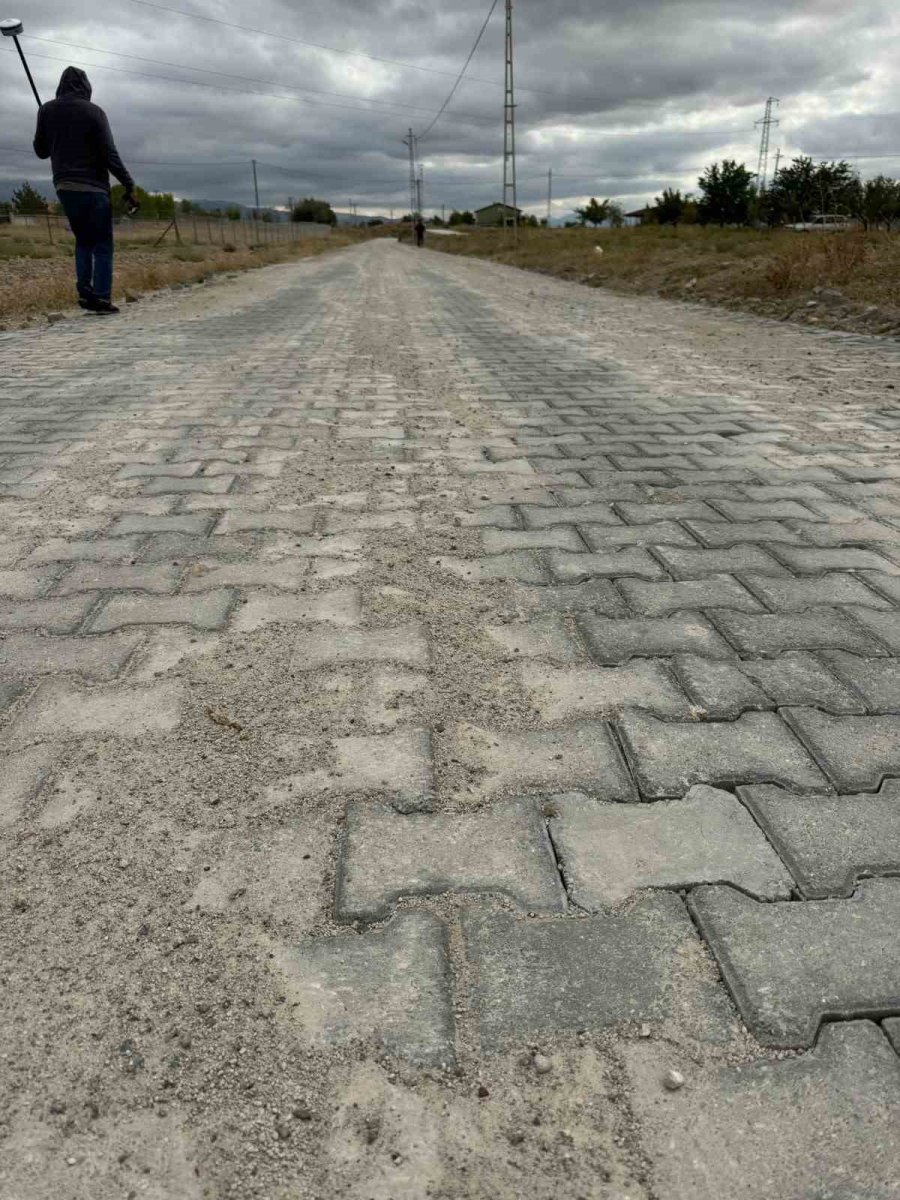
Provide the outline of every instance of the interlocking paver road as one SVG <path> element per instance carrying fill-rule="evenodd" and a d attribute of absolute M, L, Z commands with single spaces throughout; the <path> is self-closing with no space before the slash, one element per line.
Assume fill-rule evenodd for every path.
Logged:
<path fill-rule="evenodd" d="M 900 410 L 897 344 L 801 329 L 652 299 L 632 299 L 383 242 L 143 301 L 112 324 L 83 318 L 0 338 L 0 744 L 2 1059 L 0 1078 L 0 1196 L 12 1198 L 217 1198 L 772 1200 L 900 1197 L 900 821 Z"/>

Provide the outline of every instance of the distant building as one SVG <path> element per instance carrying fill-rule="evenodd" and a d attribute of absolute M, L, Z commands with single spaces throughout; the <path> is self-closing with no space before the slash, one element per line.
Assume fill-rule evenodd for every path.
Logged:
<path fill-rule="evenodd" d="M 523 211 L 502 203 L 497 202 L 474 211 L 475 222 L 477 226 L 486 227 L 501 227 L 505 224 L 512 224 L 517 213 L 517 221 L 521 222 L 524 215 Z"/>
<path fill-rule="evenodd" d="M 652 224 L 653 220 L 651 206 L 645 206 L 647 207 L 624 214 L 626 221 L 629 225 L 640 224 Z"/>

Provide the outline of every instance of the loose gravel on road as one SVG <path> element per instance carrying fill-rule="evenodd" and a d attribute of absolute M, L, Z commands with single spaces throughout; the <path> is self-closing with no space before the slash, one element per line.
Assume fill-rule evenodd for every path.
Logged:
<path fill-rule="evenodd" d="M 804 329 L 655 299 L 629 298 L 382 241 L 141 302 L 113 322 L 85 318 L 0 337 L 0 915 L 0 1196 L 5 1200 L 558 1200 L 889 1200 L 900 1195 L 900 395 L 900 342 Z"/>

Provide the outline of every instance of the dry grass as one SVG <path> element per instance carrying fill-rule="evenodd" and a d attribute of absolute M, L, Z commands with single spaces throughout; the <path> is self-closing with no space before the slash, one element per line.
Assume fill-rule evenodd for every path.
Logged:
<path fill-rule="evenodd" d="M 330 237 L 308 237 L 294 243 L 245 245 L 193 244 L 184 237 L 180 246 L 168 237 L 161 246 L 153 246 L 165 226 L 149 222 L 128 231 L 116 231 L 115 296 L 120 298 L 126 290 L 144 293 L 181 283 L 193 283 L 217 273 L 246 270 L 301 257 L 310 257 L 357 242 L 366 235 L 353 229 L 335 230 Z M 51 243 L 46 226 L 0 226 L 0 327 L 14 327 L 49 312 L 74 305 L 74 242 L 70 235 L 54 229 Z"/>
<path fill-rule="evenodd" d="M 888 310 L 900 310 L 900 234 L 849 232 L 823 234 L 692 227 L 653 227 L 621 229 L 520 230 L 518 247 L 502 230 L 477 231 L 458 238 L 431 238 L 428 247 L 450 253 L 472 255 L 619 291 L 694 298 L 781 315 L 789 313 L 816 288 L 840 288 L 847 300 Z"/>

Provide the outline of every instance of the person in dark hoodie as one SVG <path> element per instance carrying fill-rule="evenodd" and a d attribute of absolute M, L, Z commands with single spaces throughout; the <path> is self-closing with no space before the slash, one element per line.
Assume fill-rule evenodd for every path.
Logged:
<path fill-rule="evenodd" d="M 75 236 L 76 279 L 80 306 L 93 313 L 108 314 L 120 311 L 112 302 L 113 236 L 109 172 L 125 187 L 125 204 L 133 204 L 134 180 L 120 159 L 105 112 L 91 101 L 92 87 L 84 70 L 69 66 L 62 73 L 55 98 L 39 108 L 34 150 L 39 159 L 51 159 L 54 185 L 60 202 Z"/>

